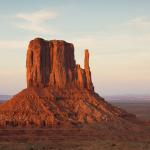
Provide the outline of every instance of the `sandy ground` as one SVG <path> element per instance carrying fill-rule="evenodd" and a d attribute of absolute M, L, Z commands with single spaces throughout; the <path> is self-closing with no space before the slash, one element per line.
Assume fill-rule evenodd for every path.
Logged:
<path fill-rule="evenodd" d="M 108 130 L 103 127 L 98 128 L 100 127 L 95 128 L 94 130 L 84 129 L 69 129 L 71 130 L 64 129 L 66 130 L 58 129 L 21 129 L 23 128 L 17 129 L 13 129 L 9 128 L 5 129 L 0 129 L 0 150 L 150 150 L 150 138 L 145 139 L 143 138 L 138 138 L 138 134 L 132 137 L 133 136 L 128 136 L 128 134 L 122 133 L 117 133 L 117 129 L 111 129 L 111 128 Z M 146 131 L 150 133 L 150 128 Z"/>
<path fill-rule="evenodd" d="M 141 101 L 143 100 L 137 101 L 133 101 L 133 100 L 131 101 L 111 101 L 112 104 L 121 108 L 127 111 L 128 112 L 135 114 L 137 117 L 143 120 L 150 120 L 150 101 Z"/>
<path fill-rule="evenodd" d="M 10 143 L 6 142 L 2 144 L 0 144 L 0 150 L 150 150 L 150 143 L 138 142 L 133 142 L 127 141 L 123 142 L 111 141 L 107 141 L 99 140 L 91 141 L 85 140 L 87 141 L 80 141 L 66 140 L 62 142 L 53 142 L 45 141 L 23 143 Z"/>
<path fill-rule="evenodd" d="M 32 128 L 28 129 L 19 128 L 15 129 L 11 128 L 4 129 L 0 129 L 0 150 L 150 150 L 150 138 L 144 139 L 143 135 L 143 139 L 138 137 L 140 135 L 133 133 L 133 134 L 135 134 L 132 138 L 126 134 L 126 132 L 121 133 L 121 130 L 115 129 L 120 127 L 119 126 L 114 128 L 111 126 L 109 126 L 105 128 L 105 125 L 98 127 L 94 127 L 94 130 L 84 129 L 73 129 L 69 130 L 53 129 L 36 129 Z M 149 119 L 150 109 L 147 109 L 150 105 L 142 103 L 143 104 L 116 103 L 112 103 L 115 105 L 125 109 L 130 112 L 137 114 L 138 117 L 144 120 Z M 146 133 L 150 135 L 150 126 L 148 126 L 147 129 Z M 129 132 L 131 136 L 132 134 L 132 133 L 131 133 Z M 128 128 L 127 131 L 128 133 Z"/>

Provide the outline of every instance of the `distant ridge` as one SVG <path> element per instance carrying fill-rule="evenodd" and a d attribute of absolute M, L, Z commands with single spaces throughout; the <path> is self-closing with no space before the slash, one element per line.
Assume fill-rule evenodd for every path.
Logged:
<path fill-rule="evenodd" d="M 0 101 L 5 101 L 11 98 L 13 96 L 11 95 L 0 95 Z"/>
<path fill-rule="evenodd" d="M 145 101 L 150 102 L 150 95 L 138 95 L 134 94 L 136 95 L 117 95 L 103 96 L 109 101 L 123 101 L 126 102 L 124 101 L 136 102 Z"/>

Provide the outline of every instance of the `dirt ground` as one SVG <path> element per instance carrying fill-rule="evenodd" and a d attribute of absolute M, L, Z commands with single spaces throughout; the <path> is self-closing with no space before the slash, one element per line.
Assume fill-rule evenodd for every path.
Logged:
<path fill-rule="evenodd" d="M 137 117 L 143 120 L 150 120 L 150 101 L 141 101 L 143 100 L 137 101 L 132 101 L 134 100 L 130 101 L 123 100 L 121 101 L 111 101 L 112 104 L 121 108 L 127 111 L 128 112 L 135 114 Z"/>
<path fill-rule="evenodd" d="M 5 129 L 0 129 L 0 150 L 150 150 L 150 138 L 149 132 L 150 134 L 150 128 L 147 128 L 147 134 L 146 135 L 142 134 L 141 137 L 139 135 L 141 131 L 138 131 L 138 130 L 134 133 L 127 134 L 128 128 L 125 132 L 120 129 L 119 130 L 111 127 L 112 126 L 107 126 L 105 129 L 105 126 L 95 126 L 91 128 L 93 129 L 84 128 L 78 129 L 64 129 L 66 130 L 58 129 L 24 129 L 20 128 L 16 129 L 9 128 Z"/>
<path fill-rule="evenodd" d="M 122 125 L 117 124 L 99 125 L 101 124 L 91 127 L 90 129 L 86 127 L 85 128 L 59 129 L 53 129 L 49 128 L 45 129 L 39 128 L 40 129 L 30 128 L 6 128 L 0 129 L 0 150 L 150 150 L 150 125 L 147 126 L 146 129 L 142 130 L 138 126 L 134 125 L 124 124 L 123 130 L 121 127 Z M 137 115 L 142 119 L 148 119 L 150 109 L 147 109 L 150 105 L 142 104 L 117 103 L 114 104 L 125 109 Z M 133 129 L 136 132 L 132 132 Z"/>
<path fill-rule="evenodd" d="M 68 139 L 60 142 L 56 141 L 55 142 L 51 141 L 40 141 L 36 142 L 20 143 L 12 143 L 10 142 L 0 143 L 0 150 L 150 150 L 150 141 L 149 143 L 145 142 L 139 142 L 121 141 L 123 142 L 104 140 L 92 140 L 92 141 L 87 140 L 83 141 L 73 140 Z"/>

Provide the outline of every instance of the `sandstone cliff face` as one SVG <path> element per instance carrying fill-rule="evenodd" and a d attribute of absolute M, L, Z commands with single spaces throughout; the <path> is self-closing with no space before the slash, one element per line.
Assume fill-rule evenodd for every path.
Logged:
<path fill-rule="evenodd" d="M 73 71 L 75 67 L 74 53 L 74 49 L 73 45 L 64 41 L 59 41 L 55 40 L 51 41 L 46 41 L 42 39 L 37 38 L 37 39 L 32 40 L 29 45 L 27 53 L 27 60 L 26 64 L 27 68 L 27 86 L 30 87 L 36 87 L 55 86 L 61 88 L 65 87 L 66 83 L 71 82 L 73 77 Z"/>
<path fill-rule="evenodd" d="M 87 49 L 85 52 L 85 68 L 83 69 L 78 65 L 76 65 L 74 55 L 74 48 L 73 44 L 58 40 L 46 41 L 42 39 L 37 38 L 37 39 L 32 40 L 29 45 L 27 53 L 27 59 L 26 63 L 27 69 L 27 87 L 45 87 L 49 86 L 59 88 L 73 87 L 75 86 L 81 88 L 85 88 L 89 90 L 94 90 L 91 78 L 91 76 L 89 64 L 89 54 Z"/>

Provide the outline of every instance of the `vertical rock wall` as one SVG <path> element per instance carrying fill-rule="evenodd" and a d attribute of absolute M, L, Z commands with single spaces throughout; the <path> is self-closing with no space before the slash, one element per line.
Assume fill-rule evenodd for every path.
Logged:
<path fill-rule="evenodd" d="M 43 39 L 37 38 L 30 42 L 29 47 L 28 45 L 27 58 L 26 64 L 27 70 L 27 87 L 45 87 L 47 86 L 61 88 L 66 88 L 67 86 L 71 87 L 74 86 L 82 89 L 85 88 L 89 90 L 94 90 L 91 78 L 91 74 L 89 64 L 89 54 L 88 50 L 85 50 L 85 52 L 84 69 L 80 68 L 80 65 L 76 65 L 75 59 L 74 56 L 74 48 L 73 44 L 65 42 L 66 41 L 57 40 L 47 41 Z"/>

